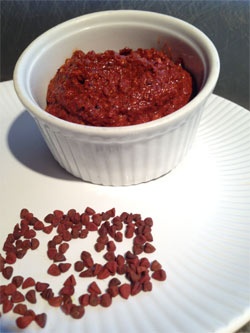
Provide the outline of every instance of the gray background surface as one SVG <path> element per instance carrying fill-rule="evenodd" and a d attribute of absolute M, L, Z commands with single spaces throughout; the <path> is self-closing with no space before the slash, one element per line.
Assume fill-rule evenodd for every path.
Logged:
<path fill-rule="evenodd" d="M 55 0 L 0 0 L 1 20 L 1 56 L 0 81 L 12 80 L 14 66 L 20 54 L 31 41 L 43 32 L 57 24 L 74 17 L 96 11 L 122 9 L 133 9 L 153 11 L 168 14 L 185 20 L 199 28 L 208 35 L 218 49 L 221 61 L 221 72 L 215 93 L 249 109 L 249 9 L 250 1 L 242 0 L 227 1 L 223 0 L 186 1 L 180 0 L 171 1 L 165 0 L 80 0 L 75 1 Z"/>

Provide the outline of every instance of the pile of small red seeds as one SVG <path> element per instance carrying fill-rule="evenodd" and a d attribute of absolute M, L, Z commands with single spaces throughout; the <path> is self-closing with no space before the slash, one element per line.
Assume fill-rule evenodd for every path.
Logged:
<path fill-rule="evenodd" d="M 114 208 L 102 213 L 97 213 L 92 208 L 87 207 L 82 215 L 74 209 L 69 210 L 66 214 L 59 210 L 49 214 L 41 221 L 25 208 L 20 213 L 21 222 L 15 225 L 13 232 L 8 235 L 3 246 L 4 256 L 0 255 L 0 271 L 2 275 L 9 283 L 0 286 L 0 302 L 3 314 L 11 311 L 19 315 L 16 319 L 16 323 L 19 328 L 25 328 L 34 320 L 41 328 L 45 327 L 47 317 L 46 313 L 37 314 L 26 305 L 36 304 L 38 293 L 50 306 L 60 307 L 63 312 L 75 319 L 81 318 L 84 314 L 87 305 L 94 306 L 100 305 L 104 307 L 110 306 L 113 298 L 120 295 L 124 300 L 142 291 L 147 292 L 152 290 L 151 278 L 160 281 L 166 280 L 166 272 L 157 260 L 150 261 L 147 257 L 138 257 L 143 253 L 149 254 L 155 251 L 155 247 L 151 244 L 153 240 L 152 231 L 153 222 L 152 218 L 142 219 L 140 214 L 133 214 L 124 212 L 116 217 Z M 36 281 L 31 277 L 24 278 L 20 275 L 14 275 L 13 264 L 25 256 L 28 251 L 37 249 L 40 244 L 38 237 L 39 231 L 50 235 L 54 229 L 55 235 L 47 242 L 47 256 L 52 262 L 46 272 L 51 276 L 58 276 L 67 272 L 72 267 L 75 273 L 67 276 L 59 292 L 55 293 L 47 281 Z M 97 232 L 97 238 L 93 248 L 98 253 L 104 252 L 105 264 L 95 263 L 94 259 L 90 252 L 84 250 L 80 254 L 79 260 L 73 263 L 67 262 L 66 253 L 70 246 L 71 239 L 86 239 L 90 232 Z M 72 298 L 75 293 L 76 279 L 74 274 L 78 274 L 79 278 L 93 277 L 97 280 L 89 283 L 86 292 L 78 296 L 76 305 Z M 123 242 L 124 238 L 132 239 L 132 248 L 121 254 L 117 254 L 117 244 Z M 106 291 L 102 292 L 96 281 L 108 279 Z M 122 282 L 120 276 L 124 276 L 127 282 Z"/>

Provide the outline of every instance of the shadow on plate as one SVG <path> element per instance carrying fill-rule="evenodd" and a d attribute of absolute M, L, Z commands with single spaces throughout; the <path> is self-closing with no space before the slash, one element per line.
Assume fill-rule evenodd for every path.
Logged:
<path fill-rule="evenodd" d="M 11 151 L 17 160 L 29 168 L 39 173 L 55 178 L 66 180 L 79 180 L 62 168 L 54 158 L 48 148 L 34 120 L 27 111 L 23 111 L 15 120 L 12 125 L 9 131 L 8 136 L 8 144 Z"/>

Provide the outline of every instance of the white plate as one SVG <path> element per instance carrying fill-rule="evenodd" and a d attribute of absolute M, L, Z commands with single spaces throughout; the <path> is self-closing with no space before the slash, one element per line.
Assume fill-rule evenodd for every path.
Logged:
<path fill-rule="evenodd" d="M 143 217 L 150 216 L 154 219 L 153 236 L 157 251 L 151 257 L 159 260 L 167 271 L 168 279 L 164 282 L 154 282 L 152 293 L 141 293 L 125 301 L 117 296 L 109 309 L 87 306 L 85 316 L 80 320 L 71 319 L 58 309 L 46 308 L 45 302 L 39 300 L 35 307 L 37 312 L 48 311 L 48 322 L 43 332 L 109 332 L 190 333 L 233 332 L 250 319 L 250 149 L 250 113 L 239 106 L 214 95 L 208 101 L 194 146 L 183 163 L 166 176 L 146 184 L 127 187 L 105 187 L 82 182 L 67 173 L 54 161 L 32 119 L 19 102 L 11 82 L 0 83 L 1 187 L 0 195 L 1 215 L 1 225 L 0 244 L 2 245 L 7 235 L 19 221 L 19 211 L 25 206 L 39 218 L 56 209 L 66 210 L 74 208 L 82 212 L 88 205 L 101 212 L 115 206 L 117 214 L 125 211 L 140 213 Z M 37 279 L 47 279 L 44 265 L 50 263 L 44 254 L 36 251 L 15 265 L 15 274 L 21 273 L 26 276 L 32 275 Z M 1 317 L 1 322 L 9 326 L 10 331 L 15 331 L 14 316 L 7 314 Z M 37 332 L 37 324 L 33 324 L 24 332 Z M 89 239 L 79 244 L 84 249 L 91 245 Z M 86 289 L 86 282 L 79 287 Z M 73 254 L 77 258 L 78 250 Z"/>

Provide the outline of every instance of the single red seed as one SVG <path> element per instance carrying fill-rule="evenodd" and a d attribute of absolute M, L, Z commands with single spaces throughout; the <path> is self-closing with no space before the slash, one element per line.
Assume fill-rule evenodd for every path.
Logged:
<path fill-rule="evenodd" d="M 64 215 L 63 211 L 59 210 L 54 210 L 53 212 L 54 216 L 60 219 L 62 219 Z"/>
<path fill-rule="evenodd" d="M 98 242 L 96 243 L 95 243 L 94 247 L 96 251 L 96 252 L 100 252 L 105 248 L 105 244 Z"/>
<path fill-rule="evenodd" d="M 62 233 L 62 237 L 64 241 L 70 241 L 72 239 L 72 235 L 71 234 L 68 230 L 64 230 Z"/>
<path fill-rule="evenodd" d="M 22 293 L 17 290 L 11 295 L 11 301 L 14 303 L 20 303 L 24 301 L 25 299 L 25 298 Z"/>
<path fill-rule="evenodd" d="M 161 281 L 165 281 L 167 277 L 165 270 L 161 269 L 154 271 L 152 275 L 152 279 L 153 278 L 156 280 Z"/>
<path fill-rule="evenodd" d="M 21 329 L 23 329 L 27 327 L 33 320 L 33 317 L 29 315 L 25 315 L 21 317 L 18 317 L 16 320 L 16 322 L 17 326 Z"/>
<path fill-rule="evenodd" d="M 112 302 L 112 298 L 110 294 L 109 293 L 105 293 L 101 295 L 100 300 L 100 305 L 104 307 L 108 307 L 110 306 Z"/>
<path fill-rule="evenodd" d="M 152 253 L 156 250 L 154 246 L 153 245 L 149 243 L 145 243 L 144 248 L 144 252 L 147 253 Z"/>
<path fill-rule="evenodd" d="M 69 270 L 71 266 L 71 263 L 60 263 L 59 266 L 60 271 L 63 273 Z"/>
<path fill-rule="evenodd" d="M 152 291 L 152 282 L 151 281 L 147 281 L 142 284 L 143 288 L 143 291 L 148 292 L 148 291 Z"/>
<path fill-rule="evenodd" d="M 94 215 L 96 213 L 94 209 L 89 207 L 86 207 L 85 212 L 86 214 L 90 215 Z"/>
<path fill-rule="evenodd" d="M 36 295 L 35 290 L 32 289 L 28 291 L 25 296 L 26 300 L 33 304 L 35 304 L 37 302 L 36 297 Z"/>
<path fill-rule="evenodd" d="M 143 235 L 137 235 L 134 239 L 134 241 L 133 239 L 134 244 L 140 245 L 145 244 L 146 240 L 145 236 Z"/>
<path fill-rule="evenodd" d="M 111 275 L 115 275 L 117 269 L 117 265 L 116 261 L 109 261 L 103 266 L 107 268 Z"/>
<path fill-rule="evenodd" d="M 51 288 L 47 288 L 40 293 L 42 294 L 40 294 L 43 299 L 47 300 L 54 296 L 54 293 Z"/>
<path fill-rule="evenodd" d="M 37 238 L 33 238 L 32 240 L 31 238 L 31 248 L 30 246 L 31 250 L 34 250 L 38 248 L 40 244 L 39 240 Z"/>
<path fill-rule="evenodd" d="M 93 267 L 94 263 L 93 259 L 91 258 L 93 257 L 88 257 L 90 258 L 83 259 L 83 262 L 85 266 L 89 268 Z"/>
<path fill-rule="evenodd" d="M 151 264 L 151 271 L 156 271 L 162 268 L 162 265 L 156 260 L 154 260 Z"/>
<path fill-rule="evenodd" d="M 63 239 L 61 235 L 55 235 L 52 240 L 56 245 L 61 244 L 61 243 Z"/>
<path fill-rule="evenodd" d="M 117 255 L 116 259 L 118 266 L 123 266 L 125 263 L 125 258 L 121 255 Z"/>
<path fill-rule="evenodd" d="M 13 252 L 8 252 L 6 256 L 5 261 L 7 264 L 11 264 L 10 265 L 15 263 L 17 258 L 15 253 Z"/>
<path fill-rule="evenodd" d="M 116 246 L 114 242 L 112 240 L 110 241 L 106 244 L 107 248 L 107 251 L 110 252 L 114 252 L 116 250 Z"/>
<path fill-rule="evenodd" d="M 65 281 L 63 285 L 66 286 L 70 285 L 75 286 L 76 284 L 76 280 L 73 274 L 71 274 Z"/>
<path fill-rule="evenodd" d="M 17 314 L 23 315 L 25 314 L 27 310 L 27 305 L 25 304 L 19 303 L 15 305 L 13 309 L 13 312 Z"/>
<path fill-rule="evenodd" d="M 27 309 L 27 310 L 24 315 L 27 316 L 32 316 L 33 318 L 34 319 L 36 315 L 34 311 L 30 309 Z"/>
<path fill-rule="evenodd" d="M 138 255 L 142 253 L 144 250 L 144 246 L 141 244 L 134 244 L 132 249 L 134 254 Z"/>
<path fill-rule="evenodd" d="M 103 267 L 101 264 L 95 264 L 93 267 L 93 275 L 96 276 L 99 274 Z"/>
<path fill-rule="evenodd" d="M 13 267 L 11 266 L 7 266 L 6 268 L 5 266 L 2 272 L 3 277 L 6 279 L 10 279 L 13 273 Z"/>
<path fill-rule="evenodd" d="M 18 275 L 19 276 L 14 276 L 12 279 L 12 283 L 14 283 L 15 284 L 17 288 L 21 286 L 23 282 L 24 278 L 23 277 Z"/>
<path fill-rule="evenodd" d="M 47 255 L 49 259 L 53 260 L 55 256 L 57 253 L 57 249 L 52 247 L 50 247 L 47 251 Z"/>
<path fill-rule="evenodd" d="M 103 257 L 108 261 L 115 261 L 116 259 L 115 253 L 113 251 L 109 251 L 105 253 Z"/>
<path fill-rule="evenodd" d="M 83 270 L 84 266 L 84 265 L 83 261 L 79 261 L 81 260 L 77 261 L 74 263 L 74 267 L 75 271 L 80 272 Z"/>
<path fill-rule="evenodd" d="M 48 273 L 49 274 L 53 276 L 58 276 L 62 273 L 61 272 L 59 268 L 56 264 L 51 264 L 47 271 Z"/>
<path fill-rule="evenodd" d="M 31 240 L 27 239 L 23 241 L 22 244 L 22 249 L 27 250 L 31 248 Z"/>
<path fill-rule="evenodd" d="M 22 210 L 21 208 L 20 214 L 20 218 L 24 219 L 26 216 L 30 214 L 28 209 L 24 208 Z"/>
<path fill-rule="evenodd" d="M 118 230 L 115 234 L 114 238 L 116 242 L 122 242 L 123 240 L 123 234 L 119 231 Z"/>
<path fill-rule="evenodd" d="M 47 234 L 50 234 L 51 233 L 53 229 L 53 225 L 51 225 L 53 224 L 49 225 L 43 228 L 43 232 Z"/>
<path fill-rule="evenodd" d="M 118 286 L 114 285 L 109 287 L 108 287 L 107 291 L 110 295 L 112 297 L 116 297 L 119 293 L 119 291 Z"/>
<path fill-rule="evenodd" d="M 43 222 L 38 220 L 39 221 L 36 221 L 34 225 L 34 229 L 38 231 L 41 230 L 45 229 L 44 228 L 44 223 Z"/>
<path fill-rule="evenodd" d="M 10 295 L 11 295 L 15 292 L 17 288 L 15 284 L 13 283 L 9 283 L 9 284 L 5 286 L 4 290 L 4 294 L 9 296 Z"/>
<path fill-rule="evenodd" d="M 120 294 L 122 298 L 127 299 L 128 299 L 131 292 L 131 288 L 130 284 L 126 283 L 125 283 L 119 286 L 119 294 Z"/>
<path fill-rule="evenodd" d="M 49 306 L 50 305 L 54 307 L 60 307 L 63 301 L 63 297 L 61 296 L 54 296 L 48 299 Z"/>
<path fill-rule="evenodd" d="M 3 301 L 2 307 L 3 313 L 7 313 L 12 310 L 13 306 L 13 302 L 7 298 Z"/>
<path fill-rule="evenodd" d="M 96 226 L 100 226 L 101 222 L 102 222 L 102 218 L 101 214 L 95 214 L 92 216 L 92 220 L 93 222 Z"/>
<path fill-rule="evenodd" d="M 84 306 L 80 305 L 77 305 L 73 304 L 70 310 L 70 316 L 75 319 L 79 319 L 82 318 L 85 312 L 85 310 Z"/>
<path fill-rule="evenodd" d="M 25 231 L 23 237 L 24 235 L 24 238 L 30 239 L 36 237 L 36 231 L 34 229 L 30 229 Z"/>
<path fill-rule="evenodd" d="M 109 284 L 109 287 L 113 286 L 117 286 L 121 284 L 121 281 L 117 278 L 115 277 L 110 280 L 108 286 Z"/>
<path fill-rule="evenodd" d="M 85 306 L 89 305 L 89 294 L 86 293 L 86 294 L 81 295 L 78 300 L 79 300 L 80 305 Z"/>
<path fill-rule="evenodd" d="M 134 296 L 138 294 L 140 291 L 141 293 L 142 288 L 142 284 L 141 283 L 137 281 L 137 282 L 132 283 L 131 288 L 131 295 Z"/>
<path fill-rule="evenodd" d="M 101 294 L 101 291 L 99 287 L 95 281 L 94 281 L 88 286 L 87 291 L 90 293 Z"/>
<path fill-rule="evenodd" d="M 44 328 L 46 324 L 47 320 L 47 314 L 45 313 L 40 313 L 42 314 L 38 314 L 34 317 L 36 318 L 34 319 L 36 323 L 37 323 L 39 327 Z"/>
<path fill-rule="evenodd" d="M 42 292 L 48 288 L 49 287 L 49 283 L 39 282 L 37 282 L 36 285 L 36 291 L 38 292 Z"/>
<path fill-rule="evenodd" d="M 98 295 L 93 293 L 91 293 L 89 297 L 89 305 L 94 306 L 98 306 L 96 305 L 100 304 L 100 299 Z"/>
<path fill-rule="evenodd" d="M 69 244 L 67 243 L 64 243 L 60 244 L 60 245 L 58 249 L 59 253 L 64 254 L 69 248 Z"/>
<path fill-rule="evenodd" d="M 66 260 L 66 256 L 65 258 L 64 254 L 57 252 L 53 258 L 53 261 L 56 262 L 61 262 Z"/>
<path fill-rule="evenodd" d="M 134 227 L 133 227 L 129 225 L 126 227 L 125 236 L 127 238 L 132 238 L 134 234 Z"/>
<path fill-rule="evenodd" d="M 22 289 L 28 288 L 34 286 L 35 286 L 35 280 L 31 277 L 29 277 L 24 280 L 22 285 Z"/>
<path fill-rule="evenodd" d="M 110 272 L 109 271 L 106 267 L 102 267 L 102 268 L 98 274 L 97 277 L 99 279 L 105 279 L 110 276 Z"/>

